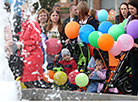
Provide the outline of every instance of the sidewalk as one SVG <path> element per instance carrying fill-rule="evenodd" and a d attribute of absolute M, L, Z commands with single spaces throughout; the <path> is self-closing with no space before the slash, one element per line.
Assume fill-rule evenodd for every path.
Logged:
<path fill-rule="evenodd" d="M 24 89 L 23 91 L 22 89 L 23 95 L 22 99 L 24 100 L 35 101 L 101 101 L 99 100 L 104 101 L 116 101 L 114 100 L 121 101 L 136 101 L 138 100 L 138 96 L 125 95 L 115 94 L 107 94 L 99 93 L 101 94 L 93 93 L 80 92 L 70 91 L 57 90 L 45 89 L 47 90 L 43 89 Z"/>

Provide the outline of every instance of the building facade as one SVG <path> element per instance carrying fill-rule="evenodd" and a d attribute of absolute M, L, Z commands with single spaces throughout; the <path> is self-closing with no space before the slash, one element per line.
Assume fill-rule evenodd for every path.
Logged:
<path fill-rule="evenodd" d="M 117 16 L 119 9 L 119 7 L 122 2 L 127 2 L 130 0 L 82 0 L 88 2 L 89 9 L 93 9 L 93 8 L 97 10 L 101 9 L 105 9 L 109 10 L 114 9 Z M 80 1 L 83 1 L 81 0 L 59 0 L 59 4 L 61 7 L 62 8 L 67 8 L 71 5 L 69 4 L 73 4 L 72 3 L 77 5 Z M 66 13 L 65 16 L 67 16 Z"/>
<path fill-rule="evenodd" d="M 123 2 L 128 2 L 129 0 L 82 0 L 87 2 L 88 2 L 88 5 L 91 10 L 93 8 L 98 10 L 99 9 L 103 9 L 101 8 L 106 9 L 115 9 L 115 3 L 118 3 L 116 4 L 119 8 L 119 5 Z M 59 0 L 60 4 L 65 5 L 63 6 L 69 7 L 67 6 L 71 4 L 70 3 L 78 4 L 78 2 L 83 1 L 81 0 Z"/>

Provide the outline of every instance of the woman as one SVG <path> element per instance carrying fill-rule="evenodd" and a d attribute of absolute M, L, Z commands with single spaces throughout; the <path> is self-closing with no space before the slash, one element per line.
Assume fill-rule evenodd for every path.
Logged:
<path fill-rule="evenodd" d="M 90 15 L 88 16 L 92 16 L 95 20 L 96 18 L 96 9 L 91 9 L 88 14 Z"/>
<path fill-rule="evenodd" d="M 41 46 L 43 53 L 43 63 L 45 66 L 45 55 L 46 47 L 45 43 L 46 39 L 46 32 L 47 34 L 46 28 L 48 20 L 49 14 L 49 13 L 46 9 L 42 8 L 41 10 L 40 8 L 40 12 L 39 10 L 37 20 L 40 26 L 42 34 L 41 35 L 42 40 L 41 41 Z M 45 68 L 44 69 L 45 71 Z"/>
<path fill-rule="evenodd" d="M 98 29 L 99 22 L 94 18 L 95 17 L 89 16 L 89 9 L 87 3 L 88 2 L 82 1 L 81 0 L 77 6 L 78 12 L 79 10 L 79 16 L 78 14 L 79 20 L 79 24 L 81 25 L 88 24 L 92 25 L 95 29 L 95 30 L 99 30 Z"/>
<path fill-rule="evenodd" d="M 48 21 L 47 30 L 48 31 L 47 35 L 48 39 L 51 38 L 55 38 L 60 39 L 60 34 L 61 34 L 63 30 L 62 26 L 61 19 L 60 15 L 58 11 L 55 10 L 50 12 L 50 17 Z"/>
<path fill-rule="evenodd" d="M 38 12 L 38 16 L 37 19 L 41 28 L 41 30 L 45 35 L 46 33 L 46 28 L 48 20 L 49 12 L 45 9 L 44 8 L 40 9 L 40 11 Z"/>
<path fill-rule="evenodd" d="M 116 24 L 118 24 L 122 22 L 123 22 L 123 20 L 127 19 L 130 14 L 128 8 L 128 4 L 126 2 L 122 2 L 124 3 L 121 3 L 120 7 L 119 14 L 116 18 Z"/>
<path fill-rule="evenodd" d="M 29 18 L 25 18 L 23 17 L 28 17 L 32 15 L 25 15 L 25 13 L 26 9 L 24 7 L 23 9 L 22 16 L 24 20 L 24 22 L 22 24 L 22 28 L 19 40 L 19 42 L 17 42 L 17 46 L 19 50 L 22 47 L 21 57 L 22 56 L 24 60 L 23 62 L 24 62 L 22 78 L 22 80 L 20 81 L 24 82 L 25 86 L 28 88 L 35 88 L 33 87 L 42 88 L 47 88 L 47 86 L 45 82 L 43 80 L 43 71 L 42 67 L 43 61 L 43 56 L 42 51 L 40 45 L 41 39 L 40 35 L 41 33 L 41 29 L 38 23 L 38 22 L 30 20 Z"/>
<path fill-rule="evenodd" d="M 138 38 L 134 40 L 135 42 L 133 47 L 130 51 L 129 58 L 128 56 L 130 64 L 130 65 L 132 69 L 132 84 L 131 82 L 132 88 L 132 95 L 138 95 L 138 78 L 137 80 L 138 76 L 138 63 L 137 65 L 138 61 L 137 63 L 138 59 Z M 131 15 L 128 17 L 127 22 L 124 28 L 127 34 L 127 29 L 126 31 L 129 22 L 136 19 L 138 20 L 138 0 L 130 0 L 128 3 L 129 11 Z"/>
<path fill-rule="evenodd" d="M 62 45 L 65 43 L 65 39 L 64 41 L 65 37 L 64 39 L 65 36 L 63 34 L 63 27 L 61 22 L 61 18 L 59 12 L 55 10 L 54 10 L 52 11 L 51 11 L 49 16 L 50 16 L 49 20 L 48 21 L 47 29 L 48 33 L 47 31 L 47 37 L 48 39 L 53 38 L 59 39 L 61 41 Z M 53 63 L 55 55 L 53 55 L 47 54 L 47 60 L 48 64 L 47 68 L 49 69 L 53 68 Z"/>

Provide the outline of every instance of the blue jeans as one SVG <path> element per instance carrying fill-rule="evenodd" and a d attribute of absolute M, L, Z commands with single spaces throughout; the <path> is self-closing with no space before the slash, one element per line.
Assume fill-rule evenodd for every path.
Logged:
<path fill-rule="evenodd" d="M 90 83 L 86 91 L 87 92 L 89 92 L 96 93 L 98 88 L 98 83 L 96 82 L 90 82 Z M 94 75 L 89 79 L 98 79 L 98 77 L 96 71 L 92 74 Z"/>
<path fill-rule="evenodd" d="M 97 92 L 98 84 L 97 82 L 91 82 L 88 87 L 86 91 L 86 92 L 90 92 L 95 93 Z"/>

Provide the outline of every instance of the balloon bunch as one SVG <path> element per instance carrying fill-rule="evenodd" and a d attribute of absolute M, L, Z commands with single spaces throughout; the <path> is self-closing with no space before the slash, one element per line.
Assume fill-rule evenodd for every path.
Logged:
<path fill-rule="evenodd" d="M 97 17 L 100 22 L 100 24 L 98 28 L 98 31 L 95 31 L 94 27 L 88 24 L 84 25 L 80 27 L 80 25 L 76 22 L 69 22 L 65 28 L 65 33 L 69 39 L 71 39 L 75 38 L 79 36 L 80 41 L 84 42 L 88 44 L 91 55 L 93 55 L 93 52 L 90 50 L 94 49 L 91 47 L 99 48 L 104 51 L 110 51 L 110 53 L 114 56 L 115 56 L 119 55 L 121 51 L 127 51 L 131 49 L 133 46 L 135 37 L 136 38 L 138 38 L 137 30 L 138 20 L 134 20 L 129 23 L 127 29 L 127 33 L 129 34 L 125 34 L 125 32 L 124 27 L 127 21 L 128 20 L 124 20 L 122 23 L 118 24 L 114 24 L 114 26 L 111 22 L 107 21 L 106 21 L 108 17 L 108 12 L 106 10 L 102 9 L 98 11 L 97 16 Z"/>
<path fill-rule="evenodd" d="M 84 73 L 81 73 L 77 71 L 79 70 L 75 70 L 71 72 L 70 73 L 67 77 L 67 74 L 65 72 L 61 71 L 57 71 L 56 73 L 51 70 L 47 70 L 47 72 L 43 73 L 43 80 L 48 83 L 53 83 L 53 82 L 58 85 L 64 85 L 67 81 L 68 79 L 70 83 L 76 85 L 80 87 L 84 87 L 88 84 L 89 80 L 88 76 Z M 54 81 L 51 81 L 52 80 Z"/>

